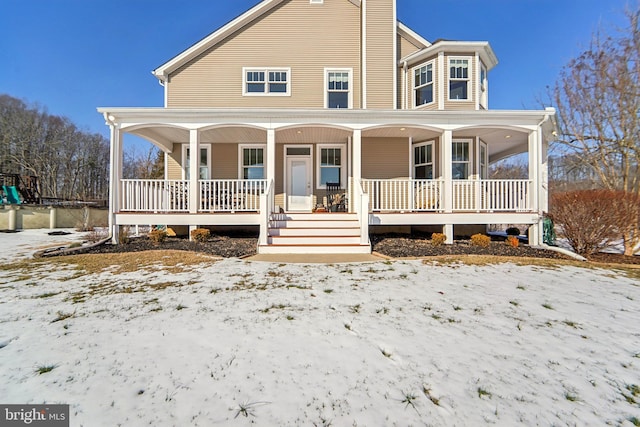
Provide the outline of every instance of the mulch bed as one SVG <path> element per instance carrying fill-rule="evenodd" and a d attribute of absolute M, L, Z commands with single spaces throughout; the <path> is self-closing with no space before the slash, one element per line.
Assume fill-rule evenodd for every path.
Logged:
<path fill-rule="evenodd" d="M 216 235 L 211 237 L 207 242 L 200 243 L 188 240 L 187 238 L 169 237 L 164 242 L 157 244 L 145 236 L 131 238 L 128 243 L 114 245 L 109 243 L 94 247 L 87 253 L 106 253 L 137 252 L 149 250 L 178 250 L 198 252 L 227 258 L 234 257 L 242 257 L 256 254 L 257 250 L 257 237 L 249 236 L 220 236 Z"/>
<path fill-rule="evenodd" d="M 372 246 L 373 251 L 394 258 L 439 256 L 448 255 L 481 255 L 519 257 L 529 257 L 555 259 L 573 259 L 552 250 L 535 249 L 523 243 L 517 248 L 510 246 L 503 241 L 495 240 L 487 247 L 474 246 L 468 239 L 457 240 L 451 245 L 434 246 L 427 235 L 417 234 L 411 235 L 387 234 L 371 236 Z M 179 250 L 199 252 L 222 257 L 244 257 L 256 254 L 258 238 L 254 235 L 233 234 L 229 235 L 213 235 L 207 242 L 201 243 L 190 241 L 186 238 L 171 237 L 160 244 L 156 244 L 145 236 L 131 238 L 127 244 L 114 245 L 107 243 L 81 252 L 96 253 L 107 253 L 136 252 L 148 250 Z M 632 264 L 640 264 L 640 256 L 627 257 L 617 254 L 601 253 L 589 257 L 590 261 L 605 263 Z"/>
<path fill-rule="evenodd" d="M 456 240 L 453 244 L 434 246 L 428 237 L 420 235 L 413 236 L 391 235 L 373 235 L 372 240 L 373 251 L 395 258 L 408 257 L 421 257 L 451 255 L 480 255 L 547 258 L 556 259 L 571 259 L 568 257 L 555 251 L 535 249 L 523 244 L 513 248 L 504 241 L 492 241 L 488 247 L 482 247 L 471 244 L 470 240 Z"/>

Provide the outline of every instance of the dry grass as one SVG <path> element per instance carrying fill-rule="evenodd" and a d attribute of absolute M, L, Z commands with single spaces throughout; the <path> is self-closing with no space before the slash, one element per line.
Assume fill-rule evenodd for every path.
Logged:
<path fill-rule="evenodd" d="M 70 267 L 85 274 L 91 274 L 100 273 L 108 270 L 115 274 L 138 271 L 142 269 L 156 269 L 160 268 L 169 273 L 179 273 L 190 270 L 196 265 L 216 263 L 220 258 L 194 252 L 163 250 L 149 251 L 130 253 L 100 254 L 90 254 L 56 257 L 48 258 L 44 260 L 36 260 L 30 259 L 8 264 L 0 265 L 0 271 L 32 270 L 45 266 L 49 271 L 52 266 Z"/>

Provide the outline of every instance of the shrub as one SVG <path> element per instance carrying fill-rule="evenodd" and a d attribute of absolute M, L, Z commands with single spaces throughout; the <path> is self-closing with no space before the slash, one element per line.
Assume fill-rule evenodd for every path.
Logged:
<path fill-rule="evenodd" d="M 620 197 L 619 192 L 608 190 L 581 190 L 569 192 L 553 194 L 550 201 L 550 218 L 559 226 L 568 242 L 575 252 L 582 255 L 590 255 L 599 251 L 606 246 L 613 240 L 620 237 L 616 225 L 619 207 L 617 202 Z"/>
<path fill-rule="evenodd" d="M 158 229 L 154 229 L 150 231 L 148 235 L 151 241 L 155 243 L 155 244 L 159 244 L 165 241 L 167 237 L 167 234 L 165 230 Z"/>
<path fill-rule="evenodd" d="M 506 229 L 506 232 L 507 236 L 518 236 L 521 234 L 520 230 L 516 227 L 510 227 Z"/>
<path fill-rule="evenodd" d="M 477 233 L 479 234 L 472 235 L 471 238 L 471 243 L 476 246 L 484 247 L 488 247 L 490 244 L 491 240 L 489 236 L 483 234 Z"/>
<path fill-rule="evenodd" d="M 509 235 L 506 240 L 506 244 L 512 247 L 517 248 L 519 245 L 519 240 L 516 236 L 512 235 Z"/>
<path fill-rule="evenodd" d="M 192 241 L 193 240 L 200 243 L 205 242 L 207 241 L 210 236 L 210 231 L 209 229 L 197 228 L 199 229 L 192 230 L 190 234 L 191 234 Z"/>
<path fill-rule="evenodd" d="M 118 240 L 120 244 L 126 244 L 130 242 L 130 237 L 131 233 L 130 228 L 129 226 L 121 226 L 119 230 L 119 233 Z"/>
<path fill-rule="evenodd" d="M 442 233 L 433 233 L 431 237 L 431 244 L 434 246 L 439 246 L 445 243 L 446 239 L 446 235 Z"/>

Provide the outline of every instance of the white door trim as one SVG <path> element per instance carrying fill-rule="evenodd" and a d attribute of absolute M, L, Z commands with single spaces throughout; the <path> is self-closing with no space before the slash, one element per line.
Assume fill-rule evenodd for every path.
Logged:
<path fill-rule="evenodd" d="M 306 212 L 312 212 L 313 202 L 313 145 L 284 145 L 284 181 L 285 210 L 289 211 Z M 299 205 L 293 205 L 291 198 L 291 169 L 293 161 L 304 161 L 306 165 L 306 196 L 299 196 L 297 200 L 304 202 Z M 305 148 L 309 150 L 309 155 L 300 155 L 296 154 L 292 155 L 287 154 L 288 148 Z M 306 198 L 306 200 L 301 200 L 300 197 Z"/>

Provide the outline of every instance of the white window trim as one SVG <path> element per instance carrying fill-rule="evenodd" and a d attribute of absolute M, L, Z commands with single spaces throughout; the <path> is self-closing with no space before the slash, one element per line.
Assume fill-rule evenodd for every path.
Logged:
<path fill-rule="evenodd" d="M 467 162 L 468 166 L 468 176 L 465 180 L 470 180 L 475 178 L 478 174 L 475 174 L 473 169 L 475 156 L 474 155 L 474 148 L 475 144 L 473 139 L 463 138 L 456 138 L 451 141 L 452 147 L 452 152 L 453 150 L 453 144 L 458 143 L 468 143 L 468 148 L 469 158 Z M 451 161 L 452 162 L 451 167 L 453 170 L 453 163 L 464 163 L 462 162 L 454 162 L 453 157 L 453 152 Z"/>
<path fill-rule="evenodd" d="M 243 170 L 244 166 L 243 161 L 243 150 L 246 148 L 250 149 L 253 148 L 263 148 L 264 173 L 264 180 L 268 176 L 267 165 L 267 144 L 238 144 L 238 180 L 244 180 L 243 175 Z"/>
<path fill-rule="evenodd" d="M 329 94 L 328 85 L 328 74 L 331 72 L 347 72 L 349 77 L 348 78 L 349 83 L 348 100 L 348 109 L 353 109 L 353 93 L 354 89 L 353 82 L 353 68 L 324 68 L 324 87 L 323 91 L 324 97 L 324 108 L 329 108 L 328 103 L 328 92 Z"/>
<path fill-rule="evenodd" d="M 412 165 L 411 175 L 413 179 L 417 179 L 415 176 L 415 167 L 423 165 L 431 165 L 432 169 L 432 175 L 435 176 L 435 171 L 434 162 L 435 154 L 434 150 L 435 142 L 434 140 L 431 140 L 413 144 L 411 149 Z M 422 146 L 431 146 L 432 161 L 429 163 L 424 163 L 416 164 L 415 153 L 415 149 Z"/>
<path fill-rule="evenodd" d="M 346 189 L 346 172 L 348 160 L 346 156 L 347 153 L 345 144 L 316 144 L 316 159 L 315 163 L 316 175 L 316 189 L 326 189 L 326 185 L 321 184 L 321 150 L 327 148 L 341 148 L 341 153 L 342 163 L 340 166 L 340 189 Z"/>
<path fill-rule="evenodd" d="M 243 96 L 291 96 L 291 86 L 292 82 L 291 67 L 242 67 L 242 92 Z M 287 88 L 286 92 L 269 92 L 269 80 L 268 76 L 269 72 L 287 72 Z M 265 92 L 247 92 L 247 72 L 265 72 Z"/>
<path fill-rule="evenodd" d="M 182 144 L 182 179 L 186 181 L 186 173 L 188 164 L 187 159 L 187 151 L 190 147 L 190 144 Z M 212 163 L 211 144 L 200 144 L 200 149 L 207 149 L 207 159 L 208 179 L 212 179 Z M 198 170 L 198 177 L 200 176 Z"/>
<path fill-rule="evenodd" d="M 412 108 L 417 109 L 434 104 L 435 104 L 436 100 L 436 86 L 435 82 L 436 70 L 436 65 L 434 59 L 425 63 L 423 63 L 411 69 L 410 75 L 412 83 L 411 82 L 412 88 L 411 96 L 412 100 Z M 431 83 L 433 92 L 433 98 L 431 102 L 419 105 L 420 106 L 416 105 L 416 97 L 415 76 L 415 71 L 420 68 L 431 65 L 432 69 L 432 79 Z"/>
<path fill-rule="evenodd" d="M 448 58 L 447 65 L 447 78 L 448 76 L 446 87 L 447 97 L 448 101 L 459 102 L 469 102 L 473 100 L 472 88 L 470 84 L 473 74 L 473 58 L 468 56 L 452 56 Z M 451 67 L 451 60 L 466 60 L 468 64 L 468 72 L 469 74 L 466 80 L 467 86 L 467 95 L 468 95 L 466 99 L 451 99 L 451 89 L 450 84 L 452 80 L 450 71 Z M 452 79 L 458 81 L 465 81 L 465 79 Z"/>

